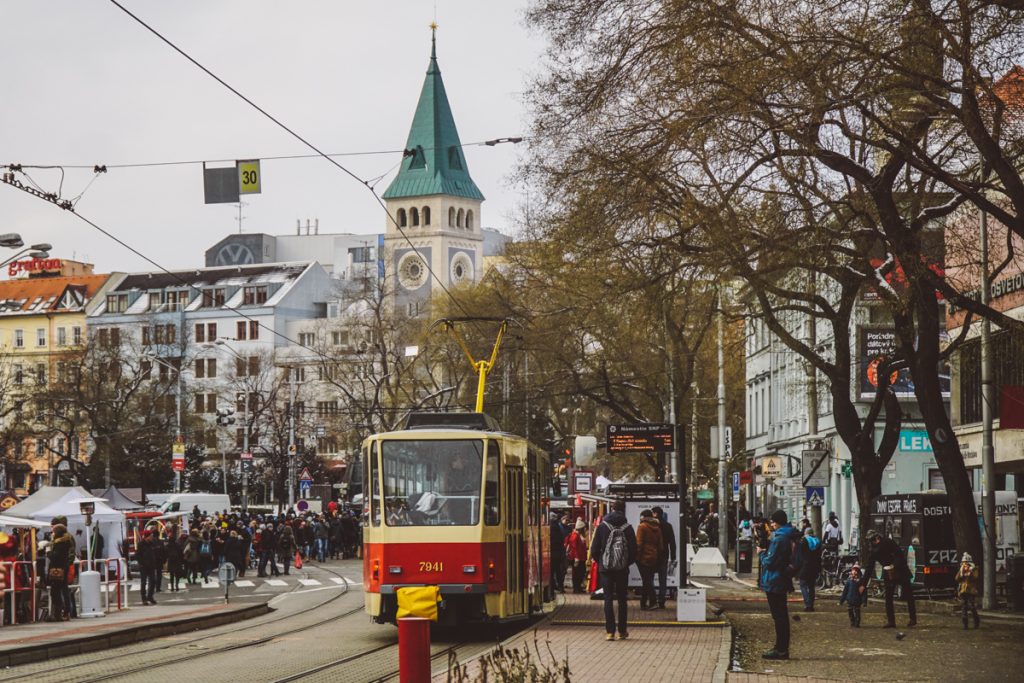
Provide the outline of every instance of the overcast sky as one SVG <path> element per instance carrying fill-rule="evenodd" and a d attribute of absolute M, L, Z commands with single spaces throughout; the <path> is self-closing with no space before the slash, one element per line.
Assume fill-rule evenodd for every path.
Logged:
<path fill-rule="evenodd" d="M 0 1 L 0 38 L 6 67 L 0 79 L 0 163 L 86 165 L 89 169 L 66 169 L 61 196 L 74 199 L 93 178 L 93 164 L 260 158 L 309 152 L 301 144 L 167 46 L 107 0 L 56 0 L 44 2 Z M 393 176 L 404 145 L 429 58 L 433 0 L 326 1 L 178 0 L 169 3 L 122 0 L 128 8 L 208 68 L 327 153 L 388 151 L 392 153 L 338 159 L 362 179 L 386 175 L 375 188 L 381 194 Z M 438 58 L 462 143 L 523 134 L 527 130 L 522 95 L 543 44 L 523 26 L 525 1 L 437 0 Z M 76 205 L 78 211 L 168 268 L 200 267 L 205 249 L 238 227 L 236 205 L 204 205 L 201 164 L 112 170 L 98 177 Z M 378 233 L 384 230 L 385 216 L 368 190 L 322 159 L 263 161 L 263 193 L 243 198 L 244 232 L 294 233 L 297 219 L 319 219 L 320 232 Z M 26 243 L 51 242 L 54 256 L 91 261 L 99 272 L 149 270 L 153 267 L 59 208 L 0 184 L 0 232 L 20 232 Z M 509 180 L 523 147 L 467 147 L 468 169 L 485 195 L 481 224 L 512 233 L 518 197 Z M 25 169 L 44 190 L 58 192 L 60 171 Z"/>

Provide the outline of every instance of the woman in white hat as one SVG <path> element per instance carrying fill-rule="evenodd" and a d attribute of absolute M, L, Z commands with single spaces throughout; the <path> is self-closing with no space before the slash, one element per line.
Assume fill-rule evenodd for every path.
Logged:
<path fill-rule="evenodd" d="M 962 623 L 964 630 L 968 629 L 968 610 L 973 614 L 974 627 L 979 629 L 980 621 L 976 604 L 979 591 L 980 572 L 971 555 L 965 552 L 962 557 L 961 564 L 955 578 L 958 582 L 957 595 L 961 602 Z"/>

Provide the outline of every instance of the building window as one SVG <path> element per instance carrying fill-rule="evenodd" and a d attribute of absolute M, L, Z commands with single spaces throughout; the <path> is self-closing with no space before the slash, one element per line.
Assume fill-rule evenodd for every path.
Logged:
<path fill-rule="evenodd" d="M 37 328 L 37 347 L 45 347 L 46 345 L 47 332 L 45 328 Z"/>
<path fill-rule="evenodd" d="M 993 390 L 993 416 L 1001 418 L 1001 405 L 1005 393 L 1007 399 L 1016 403 L 1024 385 L 1024 335 L 1012 333 L 1007 330 L 993 333 L 991 338 Z M 976 339 L 962 344 L 959 355 L 960 424 L 976 423 L 981 421 L 982 405 L 980 373 L 981 358 L 980 352 L 980 340 Z"/>
<path fill-rule="evenodd" d="M 46 444 L 44 439 L 36 439 L 36 457 L 44 457 L 46 449 Z"/>
<path fill-rule="evenodd" d="M 24 381 L 24 369 L 22 364 L 14 364 L 12 367 L 13 383 L 16 385 L 22 385 Z"/>
<path fill-rule="evenodd" d="M 456 222 L 456 227 L 462 228 L 464 223 L 464 210 L 460 208 L 457 213 Z"/>
<path fill-rule="evenodd" d="M 236 340 L 243 341 L 247 339 L 247 326 L 245 321 L 240 321 L 236 323 Z"/>
<path fill-rule="evenodd" d="M 67 345 L 67 329 L 63 327 L 57 328 L 57 344 L 59 347 L 63 347 Z"/>
<path fill-rule="evenodd" d="M 261 305 L 267 302 L 268 289 L 266 285 L 259 285 L 257 286 L 248 286 L 243 288 L 243 305 Z"/>
<path fill-rule="evenodd" d="M 197 323 L 195 326 L 194 341 L 198 343 L 202 343 L 206 342 L 206 329 L 205 324 Z"/>
<path fill-rule="evenodd" d="M 44 363 L 37 363 L 35 367 L 36 383 L 39 385 L 45 385 L 47 381 L 47 377 L 46 366 Z"/>
<path fill-rule="evenodd" d="M 150 380 L 152 376 L 152 362 L 148 360 L 141 360 L 139 368 L 139 376 L 141 380 Z"/>
<path fill-rule="evenodd" d="M 407 215 L 405 209 L 399 209 L 397 214 L 397 218 L 399 227 L 407 227 Z"/>
<path fill-rule="evenodd" d="M 206 337 L 209 342 L 215 342 L 218 336 L 218 332 L 217 323 L 207 323 L 206 328 Z"/>
<path fill-rule="evenodd" d="M 195 395 L 195 413 L 216 413 L 217 409 L 217 395 L 213 393 L 209 393 L 205 394 L 201 393 Z"/>
<path fill-rule="evenodd" d="M 347 330 L 336 330 L 332 332 L 332 344 L 336 346 L 349 346 L 349 335 Z"/>
<path fill-rule="evenodd" d="M 465 227 L 468 229 L 473 229 L 474 218 L 472 210 L 468 210 L 466 214 L 466 219 L 465 223 L 466 223 Z"/>
<path fill-rule="evenodd" d="M 225 302 L 225 290 L 222 288 L 217 288 L 213 289 L 204 289 L 202 295 L 202 308 L 222 307 Z"/>
<path fill-rule="evenodd" d="M 290 382 L 305 382 L 305 367 L 290 367 L 286 369 L 286 380 Z"/>
<path fill-rule="evenodd" d="M 76 326 L 72 328 L 72 344 L 76 346 L 81 345 L 83 340 L 82 337 L 82 327 Z"/>
<path fill-rule="evenodd" d="M 150 327 L 147 326 L 142 328 L 141 342 L 143 346 L 148 346 L 152 344 L 152 331 Z"/>
<path fill-rule="evenodd" d="M 418 208 L 413 207 L 410 212 L 411 225 L 415 227 L 419 225 L 420 218 Z"/>
<path fill-rule="evenodd" d="M 448 223 L 448 227 L 455 227 L 456 215 L 456 210 L 452 207 L 449 208 Z"/>
<path fill-rule="evenodd" d="M 16 329 L 14 335 L 14 346 L 17 348 L 24 348 L 24 331 L 20 329 Z"/>
<path fill-rule="evenodd" d="M 258 340 L 260 335 L 259 334 L 259 330 L 260 326 L 258 321 L 253 320 L 248 322 L 249 328 L 249 340 Z"/>
<path fill-rule="evenodd" d="M 430 207 L 425 206 L 422 210 L 422 217 L 424 226 L 429 226 L 431 223 L 431 216 Z"/>
<path fill-rule="evenodd" d="M 299 333 L 299 345 L 308 347 L 313 345 L 315 342 L 315 333 Z"/>
<path fill-rule="evenodd" d="M 121 313 L 126 311 L 128 307 L 128 294 L 109 294 L 107 298 L 106 313 Z"/>
<path fill-rule="evenodd" d="M 317 417 L 328 417 L 338 415 L 338 401 L 317 401 Z"/>

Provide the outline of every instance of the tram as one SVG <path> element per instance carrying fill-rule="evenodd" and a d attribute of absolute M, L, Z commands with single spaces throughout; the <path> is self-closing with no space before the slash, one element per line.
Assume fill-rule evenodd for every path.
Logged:
<path fill-rule="evenodd" d="M 545 596 L 550 595 L 550 535 L 546 515 L 551 480 L 550 455 L 529 446 L 526 439 L 502 431 L 496 422 L 483 412 L 484 390 L 487 374 L 494 366 L 501 340 L 510 321 L 503 319 L 465 318 L 437 320 L 432 327 L 443 325 L 461 347 L 479 377 L 475 413 L 412 413 L 402 430 L 372 435 L 362 443 L 364 528 L 363 570 L 365 610 L 379 623 L 394 623 L 404 615 L 426 617 L 448 625 L 523 619 L 542 609 Z M 455 326 L 464 322 L 501 322 L 489 359 L 475 360 Z"/>
<path fill-rule="evenodd" d="M 395 623 L 404 594 L 413 588 L 435 588 L 437 621 L 446 624 L 503 621 L 526 617 L 540 610 L 550 587 L 549 529 L 545 512 L 550 483 L 550 456 L 528 446 L 526 439 L 502 432 L 485 413 L 413 414 L 404 430 L 373 435 L 363 443 L 364 539 L 363 567 L 365 610 L 379 623 Z"/>

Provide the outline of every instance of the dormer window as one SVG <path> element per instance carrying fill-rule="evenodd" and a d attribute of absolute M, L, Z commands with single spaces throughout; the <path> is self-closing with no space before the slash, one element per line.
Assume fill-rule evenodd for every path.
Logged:
<path fill-rule="evenodd" d="M 266 303 L 268 296 L 267 285 L 259 285 L 257 286 L 248 286 L 243 288 L 243 305 L 261 305 Z"/>
<path fill-rule="evenodd" d="M 107 296 L 106 312 L 111 313 L 121 313 L 128 309 L 128 294 L 112 294 Z"/>
<path fill-rule="evenodd" d="M 222 288 L 217 288 L 213 289 L 204 289 L 202 293 L 203 300 L 202 303 L 202 308 L 222 307 L 225 302 L 225 290 Z"/>

